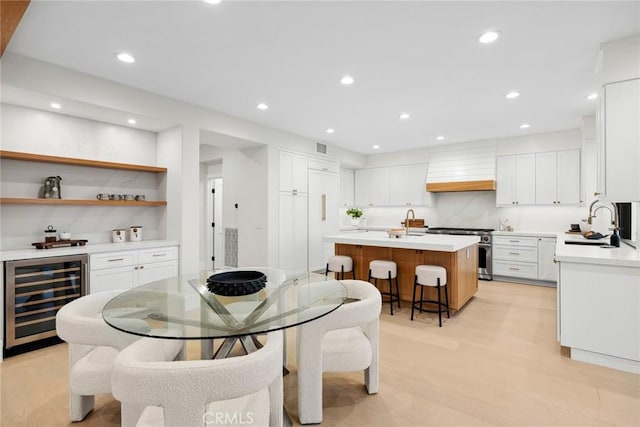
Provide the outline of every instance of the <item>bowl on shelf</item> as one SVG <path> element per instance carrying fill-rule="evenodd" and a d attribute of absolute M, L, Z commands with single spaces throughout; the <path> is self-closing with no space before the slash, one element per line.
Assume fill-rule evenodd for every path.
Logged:
<path fill-rule="evenodd" d="M 71 238 L 71 233 L 69 232 L 62 232 L 60 233 L 59 234 L 59 240 L 70 240 Z"/>

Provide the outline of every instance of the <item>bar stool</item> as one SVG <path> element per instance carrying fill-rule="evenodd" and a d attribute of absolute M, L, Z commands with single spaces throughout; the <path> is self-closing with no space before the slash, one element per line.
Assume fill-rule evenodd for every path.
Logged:
<path fill-rule="evenodd" d="M 353 261 L 351 257 L 347 256 L 336 255 L 330 257 L 327 262 L 326 267 L 325 276 L 327 276 L 330 271 L 332 272 L 339 273 L 339 280 L 344 280 L 344 272 L 351 272 L 354 280 L 355 278 L 355 274 L 353 268 Z"/>
<path fill-rule="evenodd" d="M 443 308 L 446 310 L 447 318 L 450 318 L 448 294 L 446 289 L 447 285 L 446 270 L 444 267 L 431 265 L 417 265 L 415 272 L 415 277 L 412 301 L 411 321 L 414 317 L 414 308 L 421 312 L 425 312 L 438 313 L 439 319 L 439 326 L 442 327 L 442 316 Z M 438 300 L 425 300 L 423 294 L 424 286 L 436 287 L 438 291 Z M 423 303 L 437 304 L 438 310 L 426 309 L 423 308 Z M 421 285 L 420 292 L 420 300 L 416 301 L 416 288 Z M 441 288 L 444 288 L 445 298 L 446 303 L 442 303 L 441 298 Z"/>
<path fill-rule="evenodd" d="M 369 265 L 369 270 L 368 281 L 370 282 L 372 278 L 375 279 L 375 285 L 377 288 L 377 279 L 385 279 L 389 281 L 389 292 L 384 292 L 380 291 L 381 296 L 387 296 L 390 298 L 384 302 L 390 302 L 390 314 L 393 315 L 393 303 L 397 301 L 399 309 L 400 305 L 399 287 L 397 273 L 397 266 L 395 262 L 383 260 L 372 260 Z M 393 290 L 392 279 L 395 278 L 396 291 L 394 294 Z"/>

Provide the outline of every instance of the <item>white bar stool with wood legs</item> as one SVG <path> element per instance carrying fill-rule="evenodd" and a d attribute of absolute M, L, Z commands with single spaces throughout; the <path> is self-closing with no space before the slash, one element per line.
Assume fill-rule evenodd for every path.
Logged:
<path fill-rule="evenodd" d="M 413 322 L 414 316 L 414 308 L 420 312 L 425 312 L 438 313 L 440 328 L 442 325 L 442 313 L 444 308 L 447 314 L 447 318 L 450 318 L 448 294 L 447 289 L 447 281 L 446 270 L 444 267 L 431 265 L 417 265 L 415 272 L 415 277 L 412 301 L 411 319 Z M 433 287 L 437 288 L 438 297 L 437 301 L 433 300 L 424 299 L 423 291 L 425 286 Z M 423 303 L 434 304 L 439 308 L 436 310 L 423 308 Z M 420 299 L 416 302 L 416 289 L 420 285 Z M 445 299 L 445 303 L 442 302 L 441 293 L 441 288 L 444 288 Z"/>
<path fill-rule="evenodd" d="M 351 257 L 347 256 L 340 255 L 336 255 L 330 257 L 326 265 L 325 277 L 330 272 L 339 273 L 339 280 L 344 280 L 344 272 L 351 272 L 354 280 L 355 278 L 355 274 L 353 268 L 353 261 Z"/>
<path fill-rule="evenodd" d="M 396 262 L 384 260 L 372 260 L 369 265 L 369 270 L 368 281 L 370 282 L 372 278 L 375 279 L 375 284 L 376 288 L 378 279 L 388 280 L 389 284 L 389 291 L 387 292 L 380 291 L 381 296 L 387 296 L 389 300 L 383 300 L 383 302 L 390 302 L 390 314 L 393 315 L 393 303 L 398 302 L 398 308 L 400 308 L 400 304 L 399 287 L 397 273 L 397 267 Z M 396 293 L 393 292 L 393 284 L 392 279 L 395 279 Z"/>

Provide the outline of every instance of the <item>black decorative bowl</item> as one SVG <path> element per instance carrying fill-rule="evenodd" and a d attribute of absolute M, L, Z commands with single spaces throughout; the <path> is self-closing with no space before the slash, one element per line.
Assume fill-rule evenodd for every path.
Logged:
<path fill-rule="evenodd" d="M 225 296 L 242 296 L 256 293 L 265 287 L 267 279 L 263 273 L 256 271 L 232 271 L 228 272 L 224 272 L 212 275 L 207 279 L 207 287 L 209 291 L 215 294 Z"/>

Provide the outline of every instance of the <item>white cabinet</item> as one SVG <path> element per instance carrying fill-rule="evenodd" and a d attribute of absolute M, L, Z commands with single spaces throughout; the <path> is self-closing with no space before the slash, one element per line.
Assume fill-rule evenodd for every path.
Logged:
<path fill-rule="evenodd" d="M 535 154 L 526 154 L 524 155 L 498 156 L 496 165 L 497 171 L 496 205 L 510 205 L 535 204 Z"/>
<path fill-rule="evenodd" d="M 557 281 L 556 266 L 554 262 L 555 238 L 538 236 L 512 234 L 508 236 L 500 235 L 493 235 L 493 275 L 544 281 Z"/>
<path fill-rule="evenodd" d="M 307 220 L 308 216 L 307 205 L 307 194 L 303 193 L 281 192 L 279 196 L 279 226 L 278 241 L 279 267 L 288 270 L 307 270 Z"/>
<path fill-rule="evenodd" d="M 355 202 L 354 198 L 355 178 L 354 169 L 340 169 L 340 207 L 349 207 L 353 206 Z"/>
<path fill-rule="evenodd" d="M 431 194 L 426 191 L 426 182 L 427 164 L 418 164 L 414 165 L 391 167 L 389 169 L 389 206 L 427 206 L 431 205 Z"/>
<path fill-rule="evenodd" d="M 355 206 L 389 206 L 389 168 L 372 168 L 368 169 L 355 170 Z"/>
<path fill-rule="evenodd" d="M 535 204 L 551 204 L 576 205 L 581 203 L 580 196 L 580 176 L 581 172 L 580 165 L 580 150 L 576 149 L 556 152 L 535 153 L 535 160 L 536 173 L 535 190 L 536 194 L 535 199 Z"/>
<path fill-rule="evenodd" d="M 339 229 L 338 210 L 338 174 L 328 171 L 309 169 L 309 184 L 308 203 L 309 209 L 308 216 L 309 220 L 308 229 L 308 267 L 310 271 L 323 269 L 329 256 L 333 255 L 333 244 L 322 241 L 323 236 L 338 233 Z"/>
<path fill-rule="evenodd" d="M 549 237 L 538 237 L 538 257 L 537 261 L 538 265 L 538 273 L 537 271 L 538 280 L 551 281 L 557 281 L 558 273 L 558 269 L 555 260 L 555 253 L 556 239 Z"/>
<path fill-rule="evenodd" d="M 372 205 L 372 191 L 373 187 L 371 181 L 372 174 L 371 169 L 360 169 L 355 171 L 355 193 L 354 197 L 356 206 L 364 207 Z"/>
<path fill-rule="evenodd" d="M 90 254 L 90 270 L 89 293 L 129 288 L 165 278 L 178 276 L 178 246 L 173 246 L 164 247 Z"/>
<path fill-rule="evenodd" d="M 308 162 L 307 157 L 299 154 L 284 151 L 280 151 L 279 158 L 279 191 L 283 192 L 286 191 L 290 192 L 307 193 L 307 172 Z"/>
<path fill-rule="evenodd" d="M 634 79 L 605 85 L 598 114 L 599 135 L 598 142 L 599 146 L 598 153 L 598 188 L 596 196 L 615 202 L 640 201 L 640 79 Z"/>

